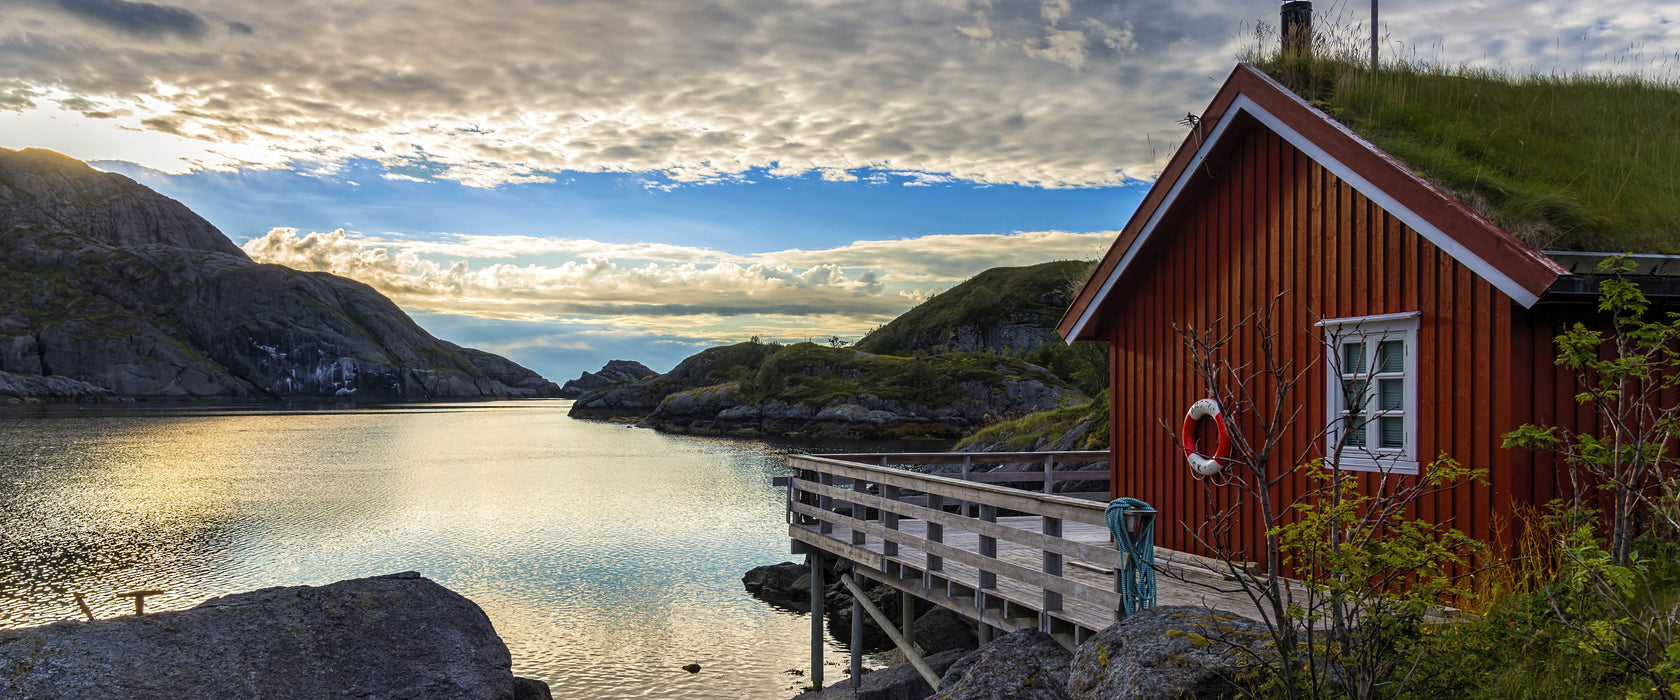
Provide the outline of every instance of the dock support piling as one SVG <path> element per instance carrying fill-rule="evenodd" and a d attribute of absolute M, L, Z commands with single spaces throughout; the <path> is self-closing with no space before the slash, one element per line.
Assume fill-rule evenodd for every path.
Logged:
<path fill-rule="evenodd" d="M 915 603 L 917 599 L 907 591 L 900 591 L 901 617 L 901 631 L 908 645 L 915 646 Z"/>
<path fill-rule="evenodd" d="M 811 669 L 810 676 L 813 690 L 821 691 L 823 685 L 824 603 L 823 560 L 821 554 L 813 553 L 808 555 L 811 578 Z"/>
<path fill-rule="evenodd" d="M 841 574 L 840 581 L 852 595 L 855 604 L 860 604 L 874 619 L 908 661 L 931 687 L 938 688 L 941 676 L 935 673 L 916 650 L 910 646 L 888 618 L 874 603 L 868 600 L 864 592 L 853 580 L 850 574 Z"/>
<path fill-rule="evenodd" d="M 977 639 L 979 645 L 983 646 L 990 643 L 993 638 L 993 631 L 991 626 L 984 622 L 978 622 Z"/>
<path fill-rule="evenodd" d="M 862 673 L 863 635 L 863 617 L 864 613 L 859 598 L 854 595 L 851 607 L 850 674 L 850 686 L 855 693 L 860 687 Z"/>

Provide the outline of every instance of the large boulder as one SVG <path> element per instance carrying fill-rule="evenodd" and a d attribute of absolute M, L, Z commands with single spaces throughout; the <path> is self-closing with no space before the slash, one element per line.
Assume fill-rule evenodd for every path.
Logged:
<path fill-rule="evenodd" d="M 759 599 L 774 605 L 789 607 L 808 612 L 810 604 L 810 568 L 806 565 L 789 562 L 754 567 L 742 577 L 743 586 L 748 593 Z"/>
<path fill-rule="evenodd" d="M 1071 654 L 1049 635 L 1037 630 L 1020 630 L 998 638 L 963 657 L 945 673 L 935 700 L 1069 700 L 1067 682 Z"/>
<path fill-rule="evenodd" d="M 1243 694 L 1233 682 L 1249 662 L 1237 646 L 1262 650 L 1270 638 L 1263 623 L 1197 606 L 1165 606 L 1141 612 L 1104 629 L 1077 649 L 1067 685 L 1074 698 L 1081 700 L 1228 698 Z"/>
<path fill-rule="evenodd" d="M 0 695 L 39 700 L 265 698 L 279 699 L 344 697 L 508 700 L 516 696 L 509 652 L 483 611 L 473 602 L 414 572 L 337 582 L 326 586 L 276 587 L 211 599 L 191 609 L 89 622 L 67 621 L 39 627 L 0 631 Z M 542 697 L 536 683 L 524 683 L 520 697 Z"/>
<path fill-rule="evenodd" d="M 970 651 L 978 647 L 975 622 L 947 608 L 934 606 L 914 621 L 914 637 L 916 645 L 922 648 L 925 653 L 931 654 L 948 651 Z"/>

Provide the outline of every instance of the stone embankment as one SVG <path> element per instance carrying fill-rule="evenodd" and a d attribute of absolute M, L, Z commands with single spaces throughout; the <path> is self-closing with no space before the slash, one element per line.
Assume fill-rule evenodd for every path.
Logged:
<path fill-rule="evenodd" d="M 415 572 L 342 581 L 324 586 L 276 587 L 211 599 L 191 609 L 86 622 L 66 621 L 38 627 L 0 631 L 0 696 L 42 700 L 266 698 L 387 698 L 454 700 L 547 700 L 551 695 L 544 682 L 513 677 L 510 652 L 478 605 Z"/>

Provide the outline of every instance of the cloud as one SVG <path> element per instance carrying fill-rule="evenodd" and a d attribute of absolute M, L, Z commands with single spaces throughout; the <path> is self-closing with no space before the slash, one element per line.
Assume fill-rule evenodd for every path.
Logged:
<path fill-rule="evenodd" d="M 201 38 L 208 30 L 208 26 L 197 14 L 179 7 L 121 0 L 57 0 L 58 7 L 72 15 L 98 25 L 139 37 L 160 38 L 171 35 L 189 39 Z"/>
<path fill-rule="evenodd" d="M 0 109 L 56 109 L 43 95 L 77 96 L 99 104 L 102 128 L 129 128 L 198 145 L 189 163 L 143 162 L 157 169 L 281 167 L 291 162 L 372 158 L 401 176 L 458 181 L 480 187 L 545 180 L 562 171 L 663 173 L 676 183 L 722 182 L 758 167 L 782 177 L 811 172 L 833 180 L 855 180 L 860 169 L 927 172 L 969 181 L 1054 187 L 1104 185 L 1153 176 L 1185 131 L 1174 121 L 1204 105 L 1244 44 L 1242 22 L 1276 22 L 1276 4 L 1236 5 L 1205 0 L 1165 3 L 1146 0 L 573 0 L 569 2 L 302 0 L 277 3 L 177 0 L 181 6 L 111 0 L 22 0 L 0 17 Z M 1385 9 L 1385 31 L 1440 60 L 1539 70 L 1641 70 L 1680 51 L 1680 28 L 1647 0 L 1457 2 L 1421 0 Z"/>
<path fill-rule="evenodd" d="M 285 3 L 221 3 L 193 0 L 190 9 L 110 0 L 81 0 L 83 17 L 132 38 L 193 37 L 191 44 L 128 40 L 79 23 L 43 21 L 59 7 L 36 2 L 0 19 L 0 105 L 34 104 L 39 93 L 65 93 L 131 112 L 115 124 L 202 143 L 197 165 L 212 168 L 280 167 L 289 162 L 369 158 L 409 178 L 448 179 L 480 187 L 545 180 L 562 171 L 660 173 L 677 183 L 720 182 L 759 167 L 783 177 L 812 172 L 833 180 L 852 180 L 861 168 L 923 172 L 977 182 L 1070 186 L 1109 185 L 1151 176 L 1157 167 L 1145 132 L 1183 133 L 1171 120 L 1210 91 L 1204 78 L 1229 66 L 1230 23 L 1216 20 L 1214 12 L 1140 0 L 1064 2 L 1046 10 L 1035 0 L 997 1 L 988 10 L 953 2 L 755 0 L 526 2 L 519 0 L 395 4 L 370 0 L 297 0 Z M 178 173 L 180 164 L 140 163 Z"/>
<path fill-rule="evenodd" d="M 757 329 L 772 337 L 861 333 L 903 312 L 940 289 L 990 267 L 1097 257 L 1116 233 L 1037 232 L 993 235 L 930 236 L 892 241 L 864 241 L 820 251 L 788 250 L 750 255 L 730 255 L 702 248 L 657 244 L 613 244 L 583 239 L 549 239 L 521 236 L 450 236 L 428 241 L 361 235 L 343 231 L 301 233 L 290 228 L 276 228 L 242 246 L 253 259 L 309 271 L 329 272 L 367 283 L 408 308 L 497 319 L 568 321 L 616 319 L 627 326 L 717 334 L 726 329 Z M 563 262 L 545 264 L 520 260 L 554 255 L 568 258 Z"/>

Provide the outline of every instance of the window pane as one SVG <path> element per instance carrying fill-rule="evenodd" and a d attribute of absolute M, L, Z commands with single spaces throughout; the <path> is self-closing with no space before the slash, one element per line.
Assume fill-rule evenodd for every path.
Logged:
<path fill-rule="evenodd" d="M 1342 406 L 1344 410 L 1361 410 L 1367 406 L 1370 400 L 1368 393 L 1368 381 L 1363 379 L 1344 379 L 1342 382 L 1343 402 Z"/>
<path fill-rule="evenodd" d="M 1405 445 L 1405 432 L 1404 419 L 1400 417 L 1380 417 L 1380 448 L 1403 449 Z"/>
<path fill-rule="evenodd" d="M 1362 343 L 1348 343 L 1343 345 L 1340 372 L 1344 374 L 1365 373 L 1365 347 Z"/>
<path fill-rule="evenodd" d="M 1401 379 L 1380 379 L 1379 384 L 1379 408 L 1383 410 L 1399 410 L 1404 409 L 1404 389 L 1405 381 Z"/>
<path fill-rule="evenodd" d="M 1376 372 L 1381 373 L 1404 372 L 1404 341 L 1396 340 L 1380 342 L 1377 351 Z"/>
<path fill-rule="evenodd" d="M 1361 414 L 1351 414 L 1344 417 L 1343 427 L 1346 437 L 1345 446 L 1362 448 L 1366 446 L 1367 418 Z"/>

